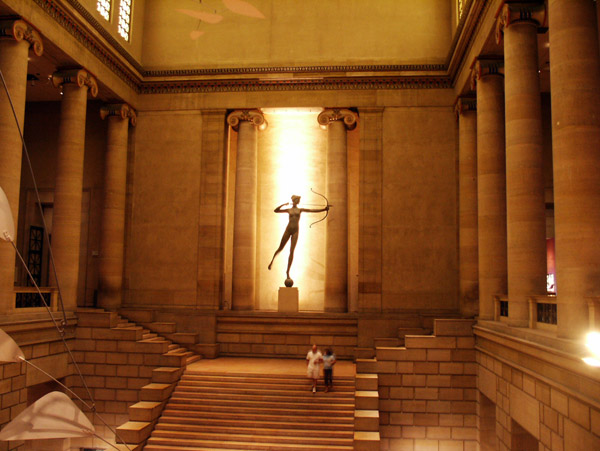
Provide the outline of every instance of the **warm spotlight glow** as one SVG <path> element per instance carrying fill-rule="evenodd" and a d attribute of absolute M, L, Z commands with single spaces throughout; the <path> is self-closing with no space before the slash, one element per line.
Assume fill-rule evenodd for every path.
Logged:
<path fill-rule="evenodd" d="M 586 358 L 581 359 L 587 364 L 594 367 L 600 367 L 600 360 L 597 359 L 593 357 L 584 357 Z"/>
<path fill-rule="evenodd" d="M 260 287 L 259 301 L 261 309 L 277 309 L 277 289 L 283 285 L 289 254 L 289 242 L 274 263 L 272 271 L 264 271 L 280 241 L 289 219 L 287 214 L 274 214 L 273 209 L 282 203 L 291 202 L 291 195 L 301 195 L 300 207 L 317 208 L 326 203 L 321 198 L 311 192 L 311 188 L 324 194 L 326 190 L 326 133 L 319 128 L 317 116 L 321 109 L 284 109 L 283 111 L 269 110 L 265 114 L 270 127 L 259 135 L 260 225 L 260 238 L 261 244 L 259 253 Z M 309 225 L 320 218 L 324 213 L 303 213 L 301 217 L 299 236 L 290 275 L 300 292 L 300 310 L 318 310 L 323 308 L 324 278 L 324 253 L 326 228 L 324 223 L 309 230 Z"/>
<path fill-rule="evenodd" d="M 596 332 L 589 332 L 586 337 L 586 346 L 592 353 L 596 357 L 600 360 L 600 333 Z"/>

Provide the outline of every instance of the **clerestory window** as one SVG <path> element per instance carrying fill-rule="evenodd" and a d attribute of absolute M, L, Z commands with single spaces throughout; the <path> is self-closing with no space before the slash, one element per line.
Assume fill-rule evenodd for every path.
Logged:
<path fill-rule="evenodd" d="M 127 41 L 129 41 L 130 31 L 131 16 L 132 6 L 132 0 L 120 0 L 119 16 L 118 31 L 121 37 Z"/>
<path fill-rule="evenodd" d="M 111 0 L 97 0 L 97 10 L 100 14 L 105 20 L 110 21 L 111 5 Z"/>

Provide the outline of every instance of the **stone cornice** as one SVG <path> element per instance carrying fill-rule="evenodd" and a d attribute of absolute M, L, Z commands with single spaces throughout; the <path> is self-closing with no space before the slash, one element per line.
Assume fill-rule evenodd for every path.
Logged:
<path fill-rule="evenodd" d="M 213 68 L 170 70 L 145 70 L 110 33 L 103 28 L 101 23 L 76 0 L 33 0 L 38 6 L 137 93 L 144 94 L 195 92 L 314 90 L 410 89 L 441 89 L 452 88 L 465 56 L 471 46 L 477 31 L 479 20 L 493 0 L 469 0 L 465 7 L 465 12 L 459 23 L 446 60 L 444 64 L 306 66 Z M 301 79 L 270 78 L 264 80 L 246 77 L 253 75 L 272 75 L 304 74 L 316 77 Z M 340 74 L 331 76 L 319 77 L 325 74 Z"/>
<path fill-rule="evenodd" d="M 43 54 L 43 42 L 39 33 L 27 22 L 21 19 L 14 19 L 12 20 L 0 20 L 0 38 L 6 37 L 10 37 L 18 41 L 27 41 L 33 49 L 35 55 L 40 56 Z"/>

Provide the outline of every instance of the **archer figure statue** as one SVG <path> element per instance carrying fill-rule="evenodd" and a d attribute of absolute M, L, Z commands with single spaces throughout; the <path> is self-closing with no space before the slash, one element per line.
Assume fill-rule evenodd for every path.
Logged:
<path fill-rule="evenodd" d="M 296 195 L 291 195 L 292 205 L 290 208 L 281 208 L 283 207 L 290 204 L 289 203 L 285 203 L 275 208 L 274 213 L 288 213 L 289 217 L 289 221 L 281 240 L 279 247 L 275 252 L 268 268 L 270 270 L 275 258 L 283 249 L 291 237 L 290 251 L 286 274 L 287 275 L 286 286 L 290 287 L 293 285 L 293 281 L 290 277 L 290 269 L 293 261 L 294 253 L 298 238 L 299 232 L 299 221 L 302 212 L 318 213 L 319 212 L 328 211 L 330 207 L 329 202 L 325 207 L 317 209 L 300 208 L 298 207 L 301 197 Z"/>

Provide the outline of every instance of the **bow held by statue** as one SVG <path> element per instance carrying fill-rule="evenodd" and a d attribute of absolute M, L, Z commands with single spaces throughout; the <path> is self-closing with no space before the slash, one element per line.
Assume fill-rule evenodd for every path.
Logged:
<path fill-rule="evenodd" d="M 329 213 L 329 210 L 332 206 L 329 202 L 327 197 L 326 196 L 315 191 L 311 188 L 310 189 L 311 191 L 316 194 L 324 198 L 326 202 L 326 209 L 327 207 L 326 213 L 324 217 L 314 222 L 309 225 L 309 228 L 312 228 L 313 225 L 323 221 L 326 219 Z"/>

